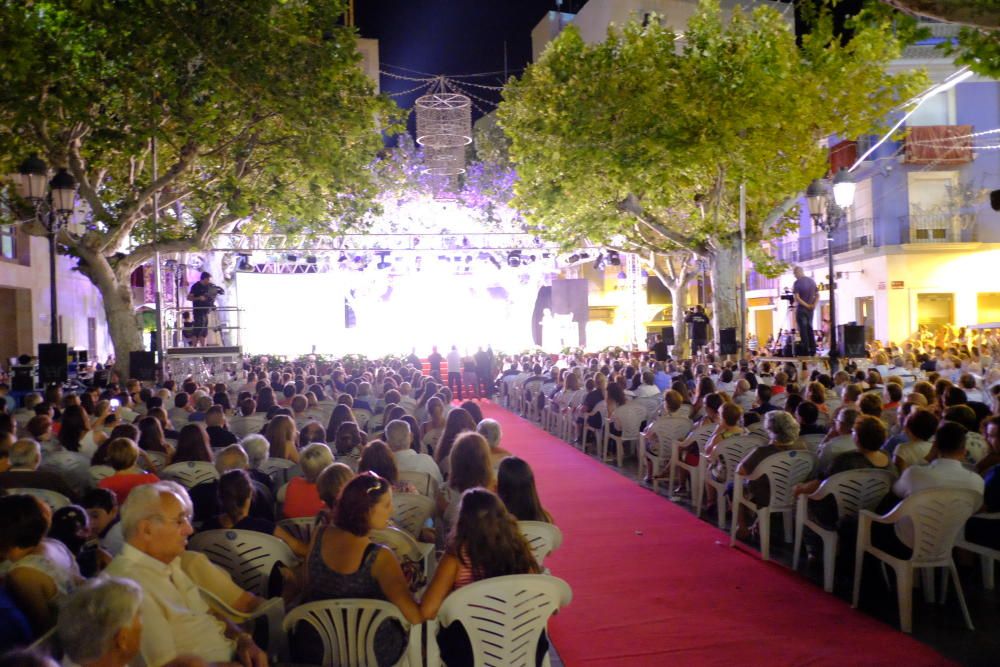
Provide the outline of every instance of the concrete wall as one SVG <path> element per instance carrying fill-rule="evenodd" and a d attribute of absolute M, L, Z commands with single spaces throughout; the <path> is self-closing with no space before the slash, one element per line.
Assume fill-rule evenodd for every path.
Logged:
<path fill-rule="evenodd" d="M 532 49 L 532 62 L 537 61 L 539 57 L 544 50 L 546 45 L 556 37 L 569 23 L 573 22 L 575 15 L 563 12 L 553 11 L 548 11 L 545 15 L 533 29 L 531 33 Z"/>
<path fill-rule="evenodd" d="M 19 288 L 27 291 L 19 292 L 13 310 L 9 299 L 0 301 L 0 320 L 17 322 L 19 352 L 35 354 L 39 343 L 50 343 L 50 317 L 48 244 L 44 238 L 30 237 L 30 266 L 0 261 L 0 288 Z M 73 270 L 77 260 L 60 255 L 57 259 L 57 281 L 59 314 L 62 320 L 62 340 L 72 349 L 88 349 L 88 318 L 96 318 L 97 338 L 96 359 L 103 362 L 112 350 L 105 323 L 102 298 L 89 280 Z M 6 367 L 7 361 L 4 357 L 0 362 Z M 11 330 L 9 323 L 3 331 Z"/>

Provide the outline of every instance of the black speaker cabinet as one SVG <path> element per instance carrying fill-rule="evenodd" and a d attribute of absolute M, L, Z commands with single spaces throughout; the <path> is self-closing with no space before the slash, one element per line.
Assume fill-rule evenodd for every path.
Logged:
<path fill-rule="evenodd" d="M 662 338 L 664 343 L 669 346 L 673 346 L 677 343 L 675 341 L 674 326 L 666 326 L 661 329 Z"/>
<path fill-rule="evenodd" d="M 865 343 L 865 327 L 858 325 L 839 325 L 837 328 L 838 348 L 838 352 L 841 357 L 845 357 L 862 358 L 866 356 Z"/>
<path fill-rule="evenodd" d="M 156 365 L 154 352 L 140 351 L 134 351 L 129 353 L 129 359 L 130 377 L 142 381 L 155 381 L 156 377 Z"/>
<path fill-rule="evenodd" d="M 63 343 L 52 343 L 50 344 L 39 344 L 38 348 L 39 370 L 39 380 L 43 385 L 52 384 L 60 384 L 68 380 L 68 346 Z"/>
<path fill-rule="evenodd" d="M 736 327 L 730 327 L 728 328 L 723 328 L 719 330 L 719 353 L 725 355 L 737 354 L 740 350 L 737 342 Z"/>
<path fill-rule="evenodd" d="M 11 370 L 11 390 L 17 392 L 31 392 L 35 390 L 34 367 L 30 366 L 18 365 L 20 366 L 13 366 Z"/>

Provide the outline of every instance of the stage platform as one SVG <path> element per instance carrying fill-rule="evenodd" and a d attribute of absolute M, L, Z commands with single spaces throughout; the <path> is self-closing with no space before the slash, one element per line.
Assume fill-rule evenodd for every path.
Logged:
<path fill-rule="evenodd" d="M 242 348 L 239 346 L 205 346 L 203 347 L 175 347 L 167 348 L 166 353 L 168 357 L 200 357 L 204 358 L 225 357 L 242 357 Z"/>

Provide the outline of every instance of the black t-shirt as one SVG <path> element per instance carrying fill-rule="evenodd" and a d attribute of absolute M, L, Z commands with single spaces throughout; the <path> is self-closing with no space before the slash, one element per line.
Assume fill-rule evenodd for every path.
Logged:
<path fill-rule="evenodd" d="M 231 528 L 235 530 L 248 530 L 273 535 L 275 530 L 275 522 L 249 515 L 245 517 Z M 212 516 L 202 525 L 201 531 L 222 529 L 226 528 L 221 523 L 218 516 Z"/>
<path fill-rule="evenodd" d="M 193 302 L 196 307 L 208 307 L 214 305 L 215 298 L 222 290 L 212 283 L 204 284 L 200 281 L 192 285 L 189 294 L 189 299 Z M 206 296 L 211 297 L 207 299 L 196 299 L 196 297 L 204 297 Z"/>
<path fill-rule="evenodd" d="M 207 426 L 206 431 L 210 440 L 211 447 L 225 447 L 239 442 L 239 438 L 229 430 L 219 426 Z"/>
<path fill-rule="evenodd" d="M 694 313 L 689 315 L 685 318 L 688 325 L 688 332 L 689 338 L 695 341 L 706 341 L 708 338 L 707 328 L 709 323 L 708 317 L 704 314 L 700 313 Z"/>
<path fill-rule="evenodd" d="M 443 357 L 439 353 L 435 352 L 430 354 L 428 358 L 431 372 L 432 371 L 440 372 L 441 364 Z"/>

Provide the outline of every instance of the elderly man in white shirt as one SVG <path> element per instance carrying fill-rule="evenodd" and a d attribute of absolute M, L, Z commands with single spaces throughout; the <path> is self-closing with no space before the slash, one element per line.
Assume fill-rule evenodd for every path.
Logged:
<path fill-rule="evenodd" d="M 443 479 L 440 468 L 431 456 L 416 451 L 411 448 L 411 433 L 409 424 L 402 420 L 392 420 L 385 427 L 385 440 L 393 454 L 399 472 L 416 472 L 428 474 L 439 486 L 443 484 Z"/>
<path fill-rule="evenodd" d="M 817 468 L 821 475 L 827 475 L 835 457 L 843 453 L 855 451 L 856 447 L 852 434 L 853 426 L 860 413 L 857 409 L 848 407 L 839 411 L 834 426 L 836 434 L 830 436 L 820 444 L 817 451 L 818 463 Z"/>
<path fill-rule="evenodd" d="M 211 613 L 197 586 L 182 569 L 181 558 L 193 529 L 191 525 L 191 504 L 183 487 L 171 482 L 160 482 L 134 488 L 122 508 L 121 521 L 126 542 L 120 555 L 115 558 L 105 571 L 107 575 L 133 579 L 143 590 L 143 600 L 140 609 L 143 627 L 140 655 L 146 667 L 160 667 L 182 654 L 197 656 L 208 662 L 238 664 L 244 667 L 267 667 L 267 657 L 250 636 L 231 623 L 224 622 Z"/>

